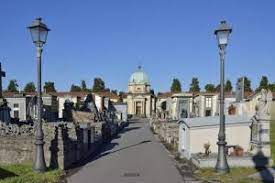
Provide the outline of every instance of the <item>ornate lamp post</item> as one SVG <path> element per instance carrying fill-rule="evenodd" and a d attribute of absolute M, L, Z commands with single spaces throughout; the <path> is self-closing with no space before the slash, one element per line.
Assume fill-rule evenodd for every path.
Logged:
<path fill-rule="evenodd" d="M 38 106 L 37 115 L 37 120 L 35 138 L 35 144 L 36 148 L 35 157 L 33 164 L 33 170 L 37 172 L 45 172 L 46 170 L 46 165 L 45 161 L 43 145 L 44 145 L 44 136 L 42 126 L 41 114 L 42 110 L 41 103 L 41 57 L 43 45 L 46 43 L 48 31 L 50 31 L 44 23 L 42 23 L 42 18 L 38 18 L 33 21 L 33 23 L 28 28 L 30 31 L 33 42 L 35 44 L 37 51 L 37 108 Z"/>
<path fill-rule="evenodd" d="M 219 173 L 225 173 L 229 172 L 229 168 L 225 152 L 226 141 L 224 140 L 226 139 L 225 134 L 225 125 L 224 104 L 224 69 L 225 53 L 225 49 L 228 43 L 229 34 L 233 31 L 232 30 L 226 23 L 226 21 L 221 21 L 221 22 L 217 30 L 214 32 L 217 38 L 219 50 L 221 64 L 220 65 L 220 125 L 217 144 L 218 146 L 218 154 L 216 166 L 216 171 Z"/>

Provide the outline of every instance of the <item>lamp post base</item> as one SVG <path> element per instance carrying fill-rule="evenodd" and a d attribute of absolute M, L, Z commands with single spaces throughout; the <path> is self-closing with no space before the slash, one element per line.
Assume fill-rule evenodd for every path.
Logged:
<path fill-rule="evenodd" d="M 222 141 L 218 141 L 220 142 L 217 142 L 218 148 L 218 156 L 216 165 L 215 169 L 217 173 L 222 174 L 229 173 L 230 170 L 228 165 L 225 151 L 226 142 Z"/>
<path fill-rule="evenodd" d="M 44 145 L 43 141 L 41 142 L 37 142 L 35 143 L 36 147 L 36 152 L 34 161 L 33 166 L 33 171 L 36 172 L 41 173 L 45 172 L 47 168 L 46 169 L 46 165 L 44 156 L 44 152 L 43 145 Z"/>

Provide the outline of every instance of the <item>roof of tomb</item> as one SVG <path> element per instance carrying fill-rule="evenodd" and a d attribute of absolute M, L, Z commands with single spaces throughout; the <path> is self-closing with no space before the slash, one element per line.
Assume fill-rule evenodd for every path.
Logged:
<path fill-rule="evenodd" d="M 199 127 L 206 127 L 215 126 L 219 126 L 220 122 L 220 117 L 218 116 L 211 116 L 209 117 L 204 117 L 190 118 L 186 118 L 180 119 L 178 123 L 182 123 L 186 124 L 186 126 L 190 128 Z M 250 117 L 243 115 L 226 115 L 225 118 L 225 124 L 237 125 L 242 124 L 249 124 L 252 122 Z"/>

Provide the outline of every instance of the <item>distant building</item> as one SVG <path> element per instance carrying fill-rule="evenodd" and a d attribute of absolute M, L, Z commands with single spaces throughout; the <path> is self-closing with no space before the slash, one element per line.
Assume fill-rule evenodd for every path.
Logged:
<path fill-rule="evenodd" d="M 58 118 L 63 118 L 63 116 L 64 104 L 66 100 L 71 102 L 77 107 L 81 105 L 81 102 L 83 102 L 85 97 L 87 96 L 88 92 L 57 92 L 53 94 L 57 96 L 58 106 Z"/>
<path fill-rule="evenodd" d="M 132 74 L 129 80 L 128 87 L 127 103 L 128 107 L 128 114 L 140 117 L 151 117 L 152 115 L 156 110 L 156 98 L 153 92 L 151 91 L 151 87 L 149 79 L 146 73 L 139 67 L 137 71 Z"/>
<path fill-rule="evenodd" d="M 7 102 L 8 106 L 11 110 L 10 111 L 11 118 L 21 121 L 26 121 L 37 118 L 37 111 L 36 94 L 34 93 L 16 93 L 4 92 L 3 95 Z M 52 95 L 43 93 L 42 97 L 43 109 L 42 118 L 47 121 L 56 121 L 58 116 L 58 111 L 57 96 Z"/>
<path fill-rule="evenodd" d="M 196 93 L 187 92 L 175 93 L 168 92 L 166 93 L 159 93 L 157 101 L 157 111 L 163 115 L 163 112 L 167 118 L 170 118 L 175 120 L 183 118 L 204 117 L 211 116 L 215 116 L 219 115 L 219 93 L 200 92 Z M 232 115 L 236 113 L 232 108 L 232 104 L 236 101 L 235 95 L 231 92 L 227 92 L 229 93 L 225 93 L 225 115 Z"/>
<path fill-rule="evenodd" d="M 125 121 L 127 121 L 127 103 L 114 103 L 113 105 L 115 109 L 115 113 L 118 120 Z"/>

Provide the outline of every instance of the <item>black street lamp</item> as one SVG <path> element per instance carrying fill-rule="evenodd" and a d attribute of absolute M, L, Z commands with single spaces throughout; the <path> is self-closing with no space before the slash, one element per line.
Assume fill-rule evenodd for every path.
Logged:
<path fill-rule="evenodd" d="M 42 127 L 41 112 L 42 114 L 41 97 L 41 57 L 43 45 L 45 44 L 47 39 L 48 31 L 50 31 L 44 23 L 42 23 L 42 18 L 38 18 L 33 21 L 33 23 L 28 28 L 30 31 L 33 42 L 35 44 L 37 51 L 37 108 L 38 106 L 37 115 L 37 120 L 35 136 L 35 144 L 36 148 L 35 157 L 33 164 L 33 170 L 36 172 L 45 172 L 46 170 L 46 166 L 43 147 L 44 145 L 44 136 Z"/>
<path fill-rule="evenodd" d="M 221 21 L 220 25 L 219 25 L 218 29 L 215 30 L 214 34 L 216 35 L 218 43 L 220 58 L 220 63 L 221 61 L 220 68 L 220 125 L 217 144 L 218 146 L 218 154 L 216 166 L 216 171 L 219 173 L 228 173 L 229 171 L 229 167 L 227 161 L 225 150 L 226 144 L 227 144 L 225 140 L 226 139 L 225 132 L 225 125 L 224 104 L 224 69 L 225 53 L 225 49 L 228 43 L 228 39 L 230 34 L 232 30 L 226 23 L 226 21 Z"/>

